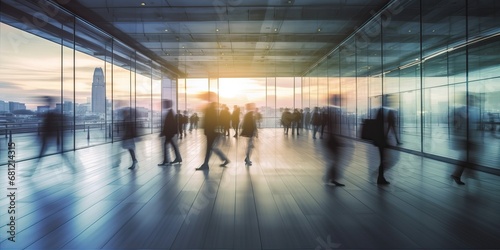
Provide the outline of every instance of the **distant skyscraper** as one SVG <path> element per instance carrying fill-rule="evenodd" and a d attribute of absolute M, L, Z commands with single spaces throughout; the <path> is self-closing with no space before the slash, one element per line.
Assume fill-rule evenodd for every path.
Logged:
<path fill-rule="evenodd" d="M 25 103 L 15 102 L 10 101 L 9 104 L 9 111 L 12 112 L 18 110 L 26 110 L 26 106 Z"/>
<path fill-rule="evenodd" d="M 92 85 L 92 112 L 95 113 L 105 113 L 105 109 L 106 97 L 105 99 L 106 92 L 106 88 L 104 78 L 104 74 L 102 68 L 95 68 Z"/>
<path fill-rule="evenodd" d="M 5 112 L 9 111 L 9 103 L 4 101 L 1 101 L 0 99 L 0 112 L 3 112 L 1 111 Z"/>

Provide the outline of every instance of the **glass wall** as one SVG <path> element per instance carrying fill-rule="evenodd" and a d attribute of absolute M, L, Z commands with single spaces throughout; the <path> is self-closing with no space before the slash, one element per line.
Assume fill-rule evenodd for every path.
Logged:
<path fill-rule="evenodd" d="M 412 151 L 454 160 L 469 161 L 486 167 L 500 169 L 500 165 L 498 131 L 500 127 L 500 106 L 497 100 L 500 96 L 500 68 L 497 62 L 500 56 L 500 3 L 490 0 L 468 1 L 442 0 L 401 0 L 393 2 L 377 14 L 354 34 L 324 59 L 328 66 L 327 72 L 323 68 L 323 62 L 318 62 L 318 67 L 307 73 L 303 80 L 304 86 L 315 85 L 321 77 L 328 77 L 329 86 L 326 94 L 314 88 L 308 88 L 307 96 L 318 96 L 318 100 L 326 99 L 328 95 L 340 93 L 344 119 L 338 132 L 346 136 L 355 138 L 359 137 L 359 129 L 363 119 L 374 116 L 374 110 L 383 105 L 398 111 L 398 134 L 404 144 L 393 146 L 404 148 Z M 469 146 L 466 151 L 460 150 L 455 146 L 462 140 L 468 141 Z M 465 121 L 459 130 L 458 124 L 461 117 L 465 117 Z"/>
<path fill-rule="evenodd" d="M 271 77 L 267 78 L 197 78 L 179 79 L 178 104 L 181 107 L 186 107 L 189 116 L 196 112 L 199 116 L 203 115 L 203 109 L 207 101 L 216 101 L 223 105 L 227 106 L 232 113 L 235 106 L 239 107 L 243 115 L 245 111 L 244 106 L 248 103 L 255 103 L 258 112 L 262 115 L 262 119 L 259 125 L 262 127 L 273 128 L 281 126 L 280 121 L 282 112 L 286 109 L 292 111 L 295 109 L 300 110 L 304 106 L 296 106 L 302 102 L 301 95 L 303 87 L 302 79 L 298 77 Z M 318 88 L 317 83 L 313 88 Z"/>
<path fill-rule="evenodd" d="M 101 144 L 121 139 L 122 131 L 120 125 L 122 121 L 121 111 L 125 109 L 135 110 L 133 118 L 141 136 L 159 131 L 161 90 L 172 82 L 159 65 L 86 22 L 54 6 L 43 6 L 31 1 L 13 1 L 7 0 L 1 2 L 0 15 L 0 101 L 0 140 L 12 140 L 16 145 L 16 159 L 20 161 L 37 157 Z M 58 131 L 46 149 L 42 150 L 43 121 L 49 114 L 59 118 L 51 125 Z M 5 148 L 0 147 L 0 160 L 7 163 Z"/>

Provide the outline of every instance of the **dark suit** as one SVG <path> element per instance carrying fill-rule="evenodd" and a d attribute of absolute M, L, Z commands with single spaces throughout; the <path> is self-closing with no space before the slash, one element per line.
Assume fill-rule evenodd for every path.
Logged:
<path fill-rule="evenodd" d="M 208 167 L 208 163 L 211 156 L 212 151 L 218 155 L 222 161 L 228 161 L 228 160 L 224 153 L 217 147 L 217 143 L 221 133 L 217 131 L 219 124 L 219 120 L 218 113 L 216 109 L 216 103 L 210 103 L 205 110 L 204 125 L 204 133 L 207 139 L 207 145 L 205 159 L 202 167 Z"/>
<path fill-rule="evenodd" d="M 166 137 L 164 138 L 163 153 L 163 163 L 165 164 L 169 162 L 170 162 L 168 151 L 167 152 L 169 143 L 172 147 L 175 153 L 175 157 L 174 162 L 181 162 L 182 158 L 175 139 L 174 137 L 178 132 L 178 124 L 175 118 L 175 116 L 171 108 L 165 117 L 162 132 L 161 130 L 160 136 Z"/>
<path fill-rule="evenodd" d="M 392 130 L 396 137 L 398 144 L 400 143 L 396 132 L 396 114 L 395 110 L 385 107 L 381 107 L 377 112 L 375 130 L 376 128 L 376 133 L 374 133 L 374 143 L 378 148 L 380 159 L 380 163 L 378 173 L 378 184 L 389 184 L 385 179 L 384 175 L 384 171 L 386 167 L 386 160 L 387 148 L 389 144 L 387 140 L 389 132 Z"/>
<path fill-rule="evenodd" d="M 243 120 L 242 129 L 240 136 L 249 138 L 248 139 L 245 162 L 247 165 L 251 165 L 251 163 L 250 158 L 253 147 L 254 147 L 253 142 L 254 137 L 257 135 L 257 127 L 255 119 L 255 115 L 253 111 L 248 111 L 245 115 Z"/>

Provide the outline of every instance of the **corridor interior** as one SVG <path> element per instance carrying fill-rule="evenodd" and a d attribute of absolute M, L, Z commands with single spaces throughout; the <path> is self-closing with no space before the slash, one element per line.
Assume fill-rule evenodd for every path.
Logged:
<path fill-rule="evenodd" d="M 500 177 L 482 172 L 470 173 L 464 176 L 465 186 L 457 186 L 450 178 L 454 165 L 402 152 L 391 151 L 392 168 L 386 172 L 391 185 L 377 187 L 376 180 L 378 157 L 375 146 L 361 141 L 346 140 L 343 146 L 342 179 L 345 187 L 325 186 L 323 178 L 328 162 L 325 157 L 324 139 L 312 139 L 312 131 L 302 130 L 300 135 L 285 135 L 282 128 L 260 129 L 252 157 L 253 165 L 245 167 L 244 158 L 246 143 L 245 138 L 229 136 L 222 138 L 220 147 L 232 161 L 225 167 L 218 166 L 221 162 L 214 153 L 210 159 L 210 171 L 194 171 L 203 162 L 205 145 L 203 130 L 194 130 L 179 141 L 183 161 L 181 165 L 156 166 L 162 160 L 161 139 L 157 133 L 141 137 L 136 141 L 138 164 L 135 169 L 129 170 L 130 158 L 119 142 L 90 147 L 70 152 L 43 157 L 38 163 L 36 159 L 16 162 L 16 187 L 15 242 L 8 241 L 9 201 L 6 197 L 8 186 L 6 164 L 0 173 L 0 186 L 5 196 L 0 201 L 1 249 L 344 249 L 492 249 L 500 247 Z M 38 168 L 32 176 L 22 176 L 26 171 L 34 166 Z M 77 172 L 72 174 L 65 158 L 75 165 Z M 0 144 L 7 145 L 7 139 L 1 138 Z"/>

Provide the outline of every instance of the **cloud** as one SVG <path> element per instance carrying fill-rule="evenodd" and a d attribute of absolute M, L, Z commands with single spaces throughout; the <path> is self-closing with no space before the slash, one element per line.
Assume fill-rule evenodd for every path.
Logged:
<path fill-rule="evenodd" d="M 2 91 L 5 91 L 7 89 L 23 89 L 15 84 L 16 83 L 6 82 L 0 81 L 0 89 L 1 87 Z"/>

